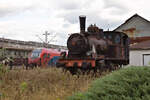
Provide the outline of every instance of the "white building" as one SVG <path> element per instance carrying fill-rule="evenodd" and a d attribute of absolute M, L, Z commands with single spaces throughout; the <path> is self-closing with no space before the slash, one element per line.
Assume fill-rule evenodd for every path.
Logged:
<path fill-rule="evenodd" d="M 130 46 L 130 53 L 129 60 L 130 58 L 129 63 L 130 65 L 141 66 L 150 66 L 150 40 L 146 41 Z"/>
<path fill-rule="evenodd" d="M 149 65 L 150 67 L 150 21 L 142 17 L 137 14 L 134 15 L 128 19 L 122 24 L 113 31 L 118 31 L 123 32 L 129 36 L 130 40 L 130 48 L 129 63 L 130 65 L 139 66 L 147 66 Z"/>
<path fill-rule="evenodd" d="M 127 34 L 130 38 L 130 43 L 133 44 L 131 43 L 136 43 L 147 40 L 150 40 L 150 21 L 142 17 L 137 14 L 134 15 L 128 19 L 122 24 L 113 31 L 116 31 L 123 32 Z"/>

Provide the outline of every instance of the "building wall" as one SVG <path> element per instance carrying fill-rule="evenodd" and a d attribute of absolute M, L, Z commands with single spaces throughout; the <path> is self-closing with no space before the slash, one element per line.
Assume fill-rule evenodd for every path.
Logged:
<path fill-rule="evenodd" d="M 51 44 L 46 44 L 37 42 L 27 41 L 21 41 L 8 39 L 2 38 L 0 38 L 0 47 L 7 48 L 15 48 L 28 49 L 41 48 L 45 47 L 46 48 L 53 48 L 58 49 L 59 48 L 63 49 L 67 49 L 66 46 L 55 45 Z"/>
<path fill-rule="evenodd" d="M 137 16 L 138 17 L 134 17 L 128 21 L 127 22 L 117 29 L 114 31 L 118 31 L 126 33 L 129 37 L 135 37 L 133 38 L 137 37 L 141 37 L 150 36 L 150 27 L 149 29 L 150 25 L 150 22 L 147 21 L 142 18 Z"/>
<path fill-rule="evenodd" d="M 4 58 L 5 57 L 21 58 L 27 58 L 28 56 L 31 51 L 32 50 L 23 50 L 9 49 L 2 49 L 4 50 L 0 49 L 0 57 Z"/>
<path fill-rule="evenodd" d="M 150 50 L 130 50 L 129 60 L 129 64 L 132 65 L 139 66 L 143 66 L 143 55 L 146 54 L 144 55 L 149 54 L 150 54 Z"/>
<path fill-rule="evenodd" d="M 21 41 L 8 39 L 0 38 L 0 48 L 2 48 L 6 49 L 5 52 L 5 56 L 7 57 L 20 58 L 24 58 L 28 57 L 29 54 L 33 49 L 38 48 L 51 48 L 58 49 L 62 49 L 66 50 L 67 48 L 64 46 L 55 45 L 51 44 L 46 44 L 37 42 L 27 41 Z"/>
<path fill-rule="evenodd" d="M 27 50 L 15 50 L 11 49 L 11 50 L 6 49 L 6 57 L 20 58 L 22 57 L 23 58 L 29 57 L 28 56 L 31 51 Z"/>

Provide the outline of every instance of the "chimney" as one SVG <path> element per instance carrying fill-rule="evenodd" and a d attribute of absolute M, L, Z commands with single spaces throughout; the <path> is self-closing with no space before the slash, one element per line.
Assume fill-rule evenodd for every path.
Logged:
<path fill-rule="evenodd" d="M 86 18 L 86 16 L 82 15 L 83 16 L 79 16 L 80 26 L 80 33 L 84 33 L 85 31 Z"/>

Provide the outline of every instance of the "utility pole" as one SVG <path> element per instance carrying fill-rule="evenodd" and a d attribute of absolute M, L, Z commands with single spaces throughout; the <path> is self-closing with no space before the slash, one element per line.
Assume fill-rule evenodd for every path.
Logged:
<path fill-rule="evenodd" d="M 107 31 L 109 31 L 109 25 L 108 23 L 108 27 Z"/>
<path fill-rule="evenodd" d="M 49 35 L 51 34 L 47 32 L 49 31 L 44 31 L 46 32 L 42 35 L 45 35 L 45 42 L 47 45 L 48 41 L 47 42 L 48 39 L 48 35 Z"/>
<path fill-rule="evenodd" d="M 45 35 L 45 40 L 44 40 L 40 37 L 37 35 L 35 36 L 37 37 L 43 42 L 43 46 L 47 47 L 50 42 L 52 42 L 57 35 L 58 34 L 53 34 L 55 35 L 50 37 L 52 38 L 49 40 L 48 39 L 48 35 L 53 35 L 47 31 L 46 30 L 44 34 L 41 35 Z"/>

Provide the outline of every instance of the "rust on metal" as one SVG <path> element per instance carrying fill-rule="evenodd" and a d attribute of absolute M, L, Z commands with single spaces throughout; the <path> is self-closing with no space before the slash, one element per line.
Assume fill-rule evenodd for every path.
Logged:
<path fill-rule="evenodd" d="M 144 50 L 150 49 L 150 38 L 149 40 L 138 43 L 134 44 L 133 43 L 130 47 L 131 50 L 143 49 Z"/>
<path fill-rule="evenodd" d="M 136 28 L 128 28 L 130 29 L 122 30 L 122 31 L 128 35 L 130 37 L 135 37 L 136 32 Z"/>
<path fill-rule="evenodd" d="M 150 36 L 146 37 L 131 37 L 130 40 L 130 44 L 139 43 L 145 41 L 150 40 Z"/>
<path fill-rule="evenodd" d="M 86 22 L 85 19 L 86 21 L 86 16 L 79 16 L 80 24 L 80 33 L 84 33 L 85 31 L 85 29 L 86 25 L 85 27 Z"/>
<path fill-rule="evenodd" d="M 68 61 L 64 60 L 60 60 L 59 62 L 61 63 L 65 63 L 65 66 L 68 67 L 74 67 L 74 63 L 77 63 L 77 67 L 82 67 L 82 63 L 85 62 L 91 64 L 91 67 L 95 67 L 96 62 L 95 61 L 94 59 L 85 59 L 87 60 L 83 59 L 85 60 L 73 59 L 75 60 L 68 60 L 70 61 L 66 60 Z"/>

